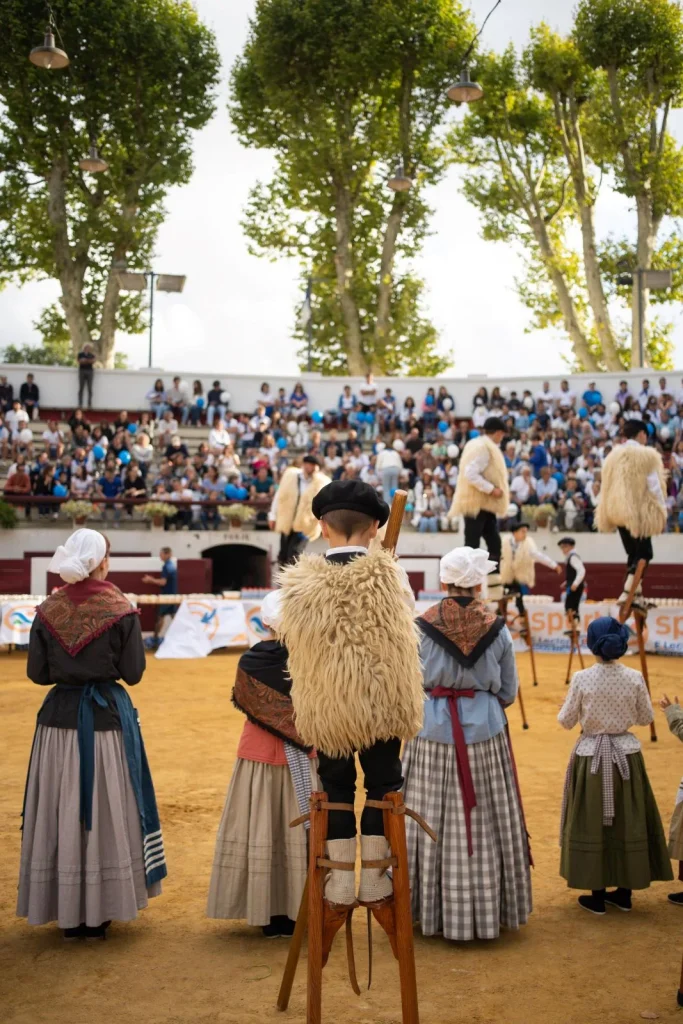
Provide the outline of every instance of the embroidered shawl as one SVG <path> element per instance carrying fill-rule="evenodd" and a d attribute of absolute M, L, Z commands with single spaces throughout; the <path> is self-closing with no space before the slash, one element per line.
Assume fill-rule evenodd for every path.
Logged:
<path fill-rule="evenodd" d="M 122 592 L 112 583 L 88 578 L 78 583 L 66 585 L 47 598 L 37 609 L 37 616 L 70 656 L 74 657 L 93 640 L 100 636 L 127 615 L 139 614 Z"/>
<path fill-rule="evenodd" d="M 304 744 L 296 730 L 293 707 L 290 695 L 291 681 L 287 673 L 287 649 L 276 641 L 266 641 L 258 644 L 240 657 L 232 697 L 233 704 L 253 723 L 301 750 L 308 752 L 312 749 Z"/>
<path fill-rule="evenodd" d="M 468 597 L 446 597 L 437 604 L 433 606 L 417 619 L 417 623 L 422 631 L 466 668 L 471 668 L 494 641 L 505 625 L 504 619 L 493 612 L 480 600 Z"/>

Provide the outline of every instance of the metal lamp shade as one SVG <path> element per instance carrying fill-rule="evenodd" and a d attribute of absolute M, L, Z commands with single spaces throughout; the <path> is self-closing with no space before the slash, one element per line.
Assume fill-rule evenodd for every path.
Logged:
<path fill-rule="evenodd" d="M 409 191 L 413 184 L 413 180 L 409 177 L 406 174 L 402 163 L 399 163 L 393 176 L 388 182 L 389 188 L 396 192 L 402 192 Z"/>
<path fill-rule="evenodd" d="M 108 168 L 108 163 L 100 157 L 96 146 L 91 145 L 88 156 L 79 161 L 79 167 L 83 170 L 93 173 L 105 172 Z"/>
<path fill-rule="evenodd" d="M 55 46 L 55 38 L 53 33 L 48 30 L 45 35 L 43 45 L 33 48 L 29 55 L 29 60 L 36 66 L 47 69 L 60 69 L 69 65 L 69 58 L 65 51 Z"/>
<path fill-rule="evenodd" d="M 461 71 L 459 81 L 452 86 L 447 91 L 448 98 L 454 102 L 463 103 L 470 103 L 481 99 L 484 94 L 483 88 L 478 83 L 471 80 L 469 70 L 466 68 Z"/>

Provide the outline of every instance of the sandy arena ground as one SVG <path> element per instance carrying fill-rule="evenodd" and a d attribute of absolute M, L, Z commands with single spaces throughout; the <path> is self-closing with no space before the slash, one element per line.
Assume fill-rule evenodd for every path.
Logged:
<path fill-rule="evenodd" d="M 236 657 L 219 655 L 203 661 L 154 662 L 135 693 L 156 785 L 170 874 L 162 893 L 136 923 L 113 925 L 106 943 L 64 944 L 55 925 L 33 930 L 14 917 L 21 803 L 35 715 L 43 694 L 25 679 L 23 655 L 0 655 L 1 786 L 0 791 L 0 1021 L 4 1024 L 123 1024 L 134 1020 L 152 1024 L 257 1024 L 305 1021 L 305 964 L 299 971 L 288 1013 L 281 1016 L 274 1007 L 287 949 L 286 940 L 267 940 L 244 924 L 207 921 L 204 915 L 215 835 L 243 720 L 228 701 Z M 517 707 L 509 714 L 536 863 L 534 875 L 535 913 L 527 927 L 496 942 L 459 945 L 415 937 L 422 1024 L 468 1021 L 477 1024 L 619 1024 L 640 1019 L 643 1011 L 654 1011 L 662 1021 L 673 1021 L 683 942 L 683 911 L 665 902 L 671 884 L 659 883 L 637 897 L 634 913 L 595 918 L 581 911 L 558 875 L 557 829 L 565 765 L 575 737 L 562 731 L 554 719 L 564 695 L 565 657 L 549 655 L 539 657 L 540 687 L 530 688 L 527 656 L 519 661 L 531 730 L 523 733 Z M 324 1019 L 332 1024 L 401 1024 L 397 970 L 382 932 L 375 930 L 375 981 L 371 992 L 355 998 L 346 980 L 343 944 L 338 942 L 324 975 Z M 658 744 L 650 744 L 647 730 L 640 730 L 650 777 L 667 826 L 683 765 L 683 747 L 668 731 L 663 715 L 657 710 Z M 653 695 L 683 693 L 680 660 L 651 658 Z M 355 929 L 359 976 L 366 977 L 364 920 L 357 914 Z"/>

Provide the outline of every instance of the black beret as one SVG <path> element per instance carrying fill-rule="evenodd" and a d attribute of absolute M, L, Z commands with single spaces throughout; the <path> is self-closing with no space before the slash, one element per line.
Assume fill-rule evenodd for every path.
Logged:
<path fill-rule="evenodd" d="M 319 459 L 314 455 L 308 454 L 303 457 L 303 463 L 313 464 L 314 465 L 320 467 L 320 463 Z"/>
<path fill-rule="evenodd" d="M 576 542 L 575 542 L 574 538 L 570 537 L 564 537 L 558 541 L 558 546 L 568 545 L 574 547 Z"/>
<path fill-rule="evenodd" d="M 332 482 L 323 487 L 313 500 L 312 507 L 313 515 L 320 520 L 326 513 L 338 510 L 349 510 L 365 514 L 378 521 L 381 527 L 385 524 L 389 516 L 389 507 L 380 497 L 373 487 L 361 481 L 356 480 L 340 481 Z"/>
<path fill-rule="evenodd" d="M 486 434 L 490 434 L 498 432 L 498 431 L 507 432 L 507 427 L 502 418 L 493 416 L 486 419 L 483 426 L 483 429 Z"/>

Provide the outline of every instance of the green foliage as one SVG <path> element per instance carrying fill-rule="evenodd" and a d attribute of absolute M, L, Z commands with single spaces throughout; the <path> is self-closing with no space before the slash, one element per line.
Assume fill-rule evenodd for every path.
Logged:
<path fill-rule="evenodd" d="M 0 499 L 0 529 L 11 529 L 15 527 L 17 522 L 17 515 L 15 507 L 6 501 Z"/>
<path fill-rule="evenodd" d="M 300 261 L 305 275 L 314 274 L 314 367 L 328 373 L 357 372 L 369 366 L 382 373 L 437 371 L 449 363 L 435 354 L 437 334 L 420 312 L 421 283 L 411 275 L 410 263 L 426 235 L 430 211 L 423 197 L 427 187 L 440 179 L 448 162 L 442 129 L 449 106 L 444 91 L 457 76 L 462 56 L 474 31 L 457 0 L 281 0 L 263 0 L 258 5 L 248 41 L 232 72 L 230 111 L 242 144 L 275 151 L 275 170 L 271 181 L 254 186 L 245 214 L 244 227 L 252 252 L 274 259 L 292 255 Z M 393 194 L 385 185 L 400 158 L 415 183 L 410 193 Z"/>
<path fill-rule="evenodd" d="M 0 50 L 0 166 L 0 282 L 58 278 L 62 287 L 61 306 L 46 311 L 38 323 L 47 344 L 66 331 L 75 351 L 91 336 L 96 337 L 99 361 L 111 364 L 115 329 L 135 333 L 145 329 L 140 296 L 120 296 L 112 261 L 126 259 L 135 268 L 149 265 L 169 188 L 188 182 L 192 170 L 191 137 L 212 116 L 219 61 L 212 34 L 200 23 L 190 0 L 63 0 L 54 8 L 59 30 L 72 64 L 67 69 L 48 71 L 34 67 L 26 58 L 30 49 L 39 42 L 46 17 L 43 0 L 0 0 L 3 46 Z M 97 176 L 82 172 L 77 165 L 93 141 L 110 168 Z"/>

